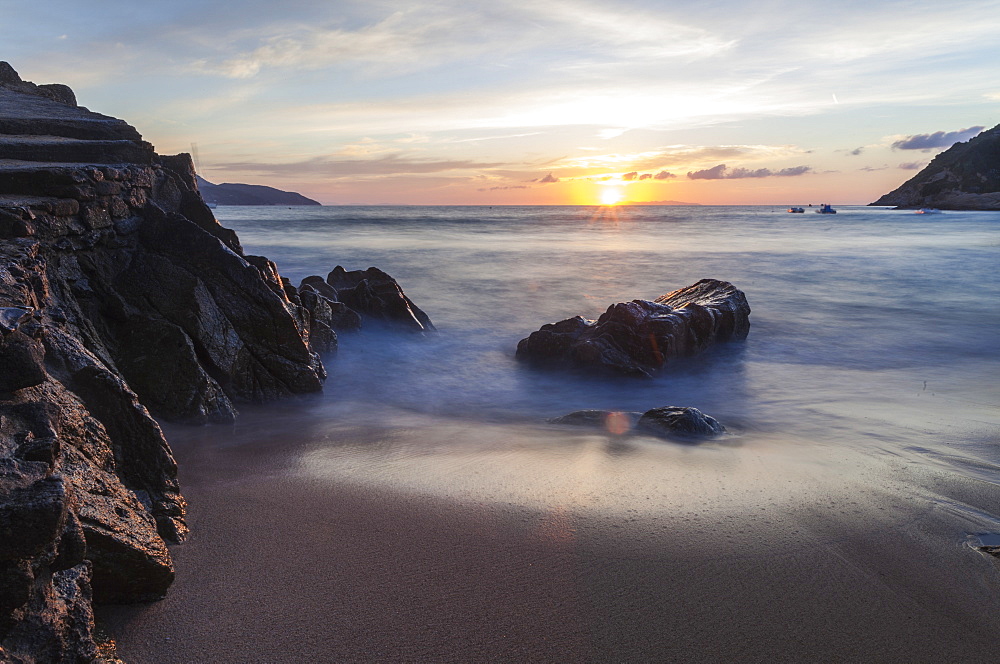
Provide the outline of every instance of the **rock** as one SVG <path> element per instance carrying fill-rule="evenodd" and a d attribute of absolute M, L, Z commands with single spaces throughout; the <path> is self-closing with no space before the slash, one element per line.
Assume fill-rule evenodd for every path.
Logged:
<path fill-rule="evenodd" d="M 428 316 L 421 310 L 405 295 L 395 279 L 373 266 L 366 270 L 348 271 L 338 265 L 329 274 L 325 282 L 336 291 L 338 300 L 365 318 L 414 332 L 429 332 L 435 329 Z"/>
<path fill-rule="evenodd" d="M 636 426 L 637 429 L 662 436 L 688 438 L 708 438 L 722 435 L 726 431 L 725 427 L 713 418 L 692 407 L 682 407 L 668 406 L 649 410 L 642 414 Z"/>
<path fill-rule="evenodd" d="M 5 335 L 16 330 L 20 324 L 30 318 L 34 310 L 30 307 L 18 306 L 12 307 L 0 307 L 0 333 Z"/>
<path fill-rule="evenodd" d="M 79 108 L 69 88 L 26 83 L 5 63 L 0 63 L 0 174 L 0 660 L 18 662 L 83 662 L 95 660 L 91 601 L 131 602 L 162 598 L 175 574 L 166 543 L 186 537 L 185 504 L 177 479 L 177 465 L 154 415 L 168 419 L 232 421 L 238 404 L 318 391 L 326 372 L 312 345 L 333 345 L 334 303 L 316 298 L 310 313 L 266 258 L 245 255 L 234 232 L 222 227 L 199 195 L 190 156 L 162 157 L 127 123 Z"/>
<path fill-rule="evenodd" d="M 338 338 L 333 326 L 334 306 L 344 307 L 343 303 L 333 302 L 310 287 L 306 287 L 299 292 L 300 301 L 309 314 L 309 338 L 310 348 L 315 352 L 324 354 L 334 352 L 338 345 Z"/>
<path fill-rule="evenodd" d="M 518 343 L 516 355 L 518 359 L 543 367 L 594 369 L 627 375 L 649 377 L 673 359 L 697 354 L 715 343 L 744 339 L 748 333 L 750 308 L 743 293 L 727 282 L 705 279 L 695 284 L 664 295 L 653 301 L 643 300 L 614 304 L 596 321 L 577 317 L 546 325 Z"/>
<path fill-rule="evenodd" d="M 321 276 L 310 276 L 302 280 L 299 288 L 299 292 L 303 298 L 307 298 L 306 293 L 311 292 L 318 294 L 325 300 L 329 310 L 329 321 L 324 321 L 334 332 L 352 332 L 361 329 L 362 323 L 361 315 L 338 300 L 338 291 L 328 284 Z"/>
<path fill-rule="evenodd" d="M 549 423 L 591 427 L 619 435 L 626 433 L 633 429 L 659 436 L 679 438 L 703 438 L 714 437 L 725 433 L 725 427 L 713 418 L 704 414 L 696 408 L 667 406 L 651 409 L 643 413 L 637 412 L 598 410 L 580 410 L 558 417 L 549 419 Z"/>
<path fill-rule="evenodd" d="M 300 292 L 308 287 L 331 301 L 339 301 L 337 290 L 331 286 L 320 276 L 315 275 L 306 277 L 301 281 L 298 289 Z"/>
<path fill-rule="evenodd" d="M 41 343 L 18 331 L 14 331 L 0 338 L 0 393 L 11 392 L 37 385 L 45 381 L 47 377 L 44 365 L 44 352 Z"/>
<path fill-rule="evenodd" d="M 874 206 L 895 206 L 899 208 L 918 208 L 927 207 L 951 210 L 1000 210 L 1000 124 L 968 141 L 957 143 L 935 157 L 927 166 L 898 188 L 870 204 Z"/>

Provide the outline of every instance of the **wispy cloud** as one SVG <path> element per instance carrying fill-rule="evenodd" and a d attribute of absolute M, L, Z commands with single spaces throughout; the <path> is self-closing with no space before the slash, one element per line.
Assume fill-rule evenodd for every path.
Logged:
<path fill-rule="evenodd" d="M 480 162 L 464 160 L 424 160 L 408 158 L 398 155 L 389 155 L 375 159 L 333 159 L 321 157 L 290 163 L 275 163 L 244 161 L 212 164 L 214 169 L 283 176 L 307 175 L 311 176 L 320 175 L 327 177 L 373 176 L 437 173 L 497 168 L 504 164 L 497 162 Z"/>
<path fill-rule="evenodd" d="M 759 178 L 776 176 L 781 177 L 798 176 L 812 172 L 812 168 L 808 166 L 799 166 L 774 170 L 767 168 L 752 169 L 742 168 L 729 169 L 724 163 L 711 168 L 687 173 L 688 179 L 704 179 L 708 180 L 725 179 Z"/>
<path fill-rule="evenodd" d="M 485 191 L 512 190 L 517 189 L 529 189 L 530 187 L 526 185 L 509 185 L 505 186 L 496 186 L 484 188 L 479 188 L 476 190 L 482 192 Z"/>

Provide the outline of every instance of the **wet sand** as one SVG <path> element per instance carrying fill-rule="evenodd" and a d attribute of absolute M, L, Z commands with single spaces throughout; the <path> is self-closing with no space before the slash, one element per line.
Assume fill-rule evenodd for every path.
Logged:
<path fill-rule="evenodd" d="M 235 427 L 169 430 L 180 463 L 193 533 L 188 543 L 172 548 L 179 576 L 167 599 L 144 607 L 104 607 L 98 615 L 127 662 L 665 662 L 714 661 L 943 662 L 995 657 L 1000 638 L 1000 561 L 971 548 L 969 537 L 1000 504 L 997 484 L 966 477 L 903 454 L 872 454 L 758 433 L 697 447 L 544 426 L 450 421 L 396 414 L 385 427 L 305 424 L 294 413 L 283 420 L 272 412 Z"/>

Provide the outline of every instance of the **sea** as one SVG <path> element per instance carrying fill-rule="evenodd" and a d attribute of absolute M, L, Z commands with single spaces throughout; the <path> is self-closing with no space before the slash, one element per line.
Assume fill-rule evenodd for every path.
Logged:
<path fill-rule="evenodd" d="M 990 419 L 1000 401 L 1000 213 L 955 211 L 931 216 L 871 207 L 840 207 L 837 215 L 792 214 L 775 207 L 649 206 L 591 207 L 328 207 L 224 207 L 216 210 L 222 224 L 238 232 L 246 253 L 268 256 L 294 285 L 309 275 L 324 276 L 338 264 L 350 270 L 375 266 L 389 273 L 433 321 L 438 333 L 420 337 L 377 332 L 340 335 L 340 352 L 326 361 L 330 375 L 322 407 L 337 413 L 395 410 L 451 418 L 498 421 L 539 421 L 584 408 L 639 411 L 662 405 L 691 405 L 717 416 L 743 435 L 763 429 L 836 438 L 836 444 L 940 447 L 942 434 L 932 434 L 934 413 L 945 411 L 963 423 L 947 437 L 966 441 L 962 451 L 975 455 L 976 443 L 997 435 Z M 574 376 L 534 370 L 514 360 L 516 343 L 542 325 L 578 315 L 595 319 L 613 303 L 654 298 L 704 278 L 727 280 L 745 293 L 752 309 L 749 338 L 668 370 L 653 381 Z"/>
<path fill-rule="evenodd" d="M 454 541 L 482 541 L 481 522 L 502 523 L 510 514 L 535 525 L 530 554 L 516 548 L 511 558 L 546 568 L 547 542 L 575 562 L 571 596 L 592 613 L 585 625 L 554 608 L 558 620 L 513 619 L 503 637 L 486 637 L 462 622 L 471 610 L 451 595 L 427 605 L 437 586 L 415 570 L 407 593 L 384 599 L 383 611 L 353 627 L 374 650 L 336 651 L 347 661 L 427 661 L 423 655 L 434 661 L 665 661 L 667 651 L 687 662 L 712 641 L 720 660 L 741 661 L 738 650 L 751 643 L 756 658 L 826 661 L 930 661 L 981 653 L 1000 627 L 1000 562 L 983 547 L 1000 546 L 1000 212 L 949 211 L 937 215 L 862 206 L 838 206 L 836 215 L 790 214 L 778 206 L 220 207 L 214 211 L 223 225 L 236 231 L 247 254 L 267 256 L 294 285 L 308 276 L 375 266 L 392 275 L 437 328 L 425 336 L 374 329 L 339 334 L 339 351 L 323 359 L 329 374 L 323 393 L 264 406 L 247 406 L 233 427 L 164 427 L 181 463 L 181 488 L 192 501 L 193 543 L 175 548 L 181 588 L 142 624 L 146 634 L 197 610 L 224 617 L 228 609 L 198 591 L 206 580 L 213 525 L 236 517 L 207 516 L 234 487 L 265 483 L 270 501 L 281 501 L 288 482 L 317 492 L 358 491 L 370 506 L 420 500 L 425 513 L 446 514 L 455 504 L 478 525 L 450 533 Z M 515 360 L 516 343 L 544 324 L 579 315 L 595 319 L 613 303 L 655 298 L 704 278 L 727 280 L 745 293 L 751 308 L 749 337 L 671 364 L 652 380 L 540 370 Z M 662 406 L 692 406 L 719 420 L 728 430 L 720 439 L 697 443 L 550 424 L 549 419 L 582 409 L 639 412 Z M 500 593 L 492 582 L 455 592 L 466 599 Z M 513 615 L 539 603 L 502 595 Z M 426 610 L 435 615 L 436 633 L 418 618 Z M 151 652 L 169 653 L 180 646 L 160 642 Z M 383 635 L 387 619 L 402 644 Z M 550 576 L 563 578 L 563 557 Z M 418 617 L 399 618 L 399 605 Z M 454 601 L 467 613 L 448 613 Z"/>
<path fill-rule="evenodd" d="M 377 330 L 340 334 L 338 353 L 325 361 L 329 374 L 323 396 L 307 401 L 302 415 L 320 431 L 354 424 L 378 427 L 509 425 L 545 425 L 548 419 L 583 409 L 640 412 L 659 406 L 693 406 L 723 422 L 731 434 L 712 446 L 750 447 L 778 440 L 934 466 L 991 483 L 1000 483 L 1000 213 L 950 212 L 935 214 L 861 206 L 840 206 L 837 214 L 790 214 L 783 208 L 765 206 L 467 207 L 323 207 L 219 207 L 220 223 L 237 231 L 246 253 L 268 256 L 294 285 L 309 275 L 324 276 L 338 264 L 351 271 L 375 266 L 392 275 L 407 294 L 432 320 L 437 331 L 424 337 Z M 515 360 L 516 344 L 542 325 L 579 315 L 596 320 L 612 303 L 654 298 L 704 278 L 729 281 L 745 293 L 752 310 L 748 339 L 675 364 L 653 380 L 577 375 L 533 369 Z M 1000 532 L 1000 511 L 954 504 L 968 522 L 954 532 Z M 408 444 L 404 435 L 393 452 L 403 458 L 428 454 L 420 439 Z M 636 445 L 671 447 L 635 435 Z M 474 448 L 476 436 L 452 442 Z"/>

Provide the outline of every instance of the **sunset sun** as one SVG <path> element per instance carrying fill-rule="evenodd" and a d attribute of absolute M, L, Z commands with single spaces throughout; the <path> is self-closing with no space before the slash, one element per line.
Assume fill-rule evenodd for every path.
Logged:
<path fill-rule="evenodd" d="M 624 188 L 621 186 L 614 185 L 610 186 L 605 186 L 599 196 L 601 204 L 607 206 L 613 206 L 621 203 L 624 197 Z"/>

